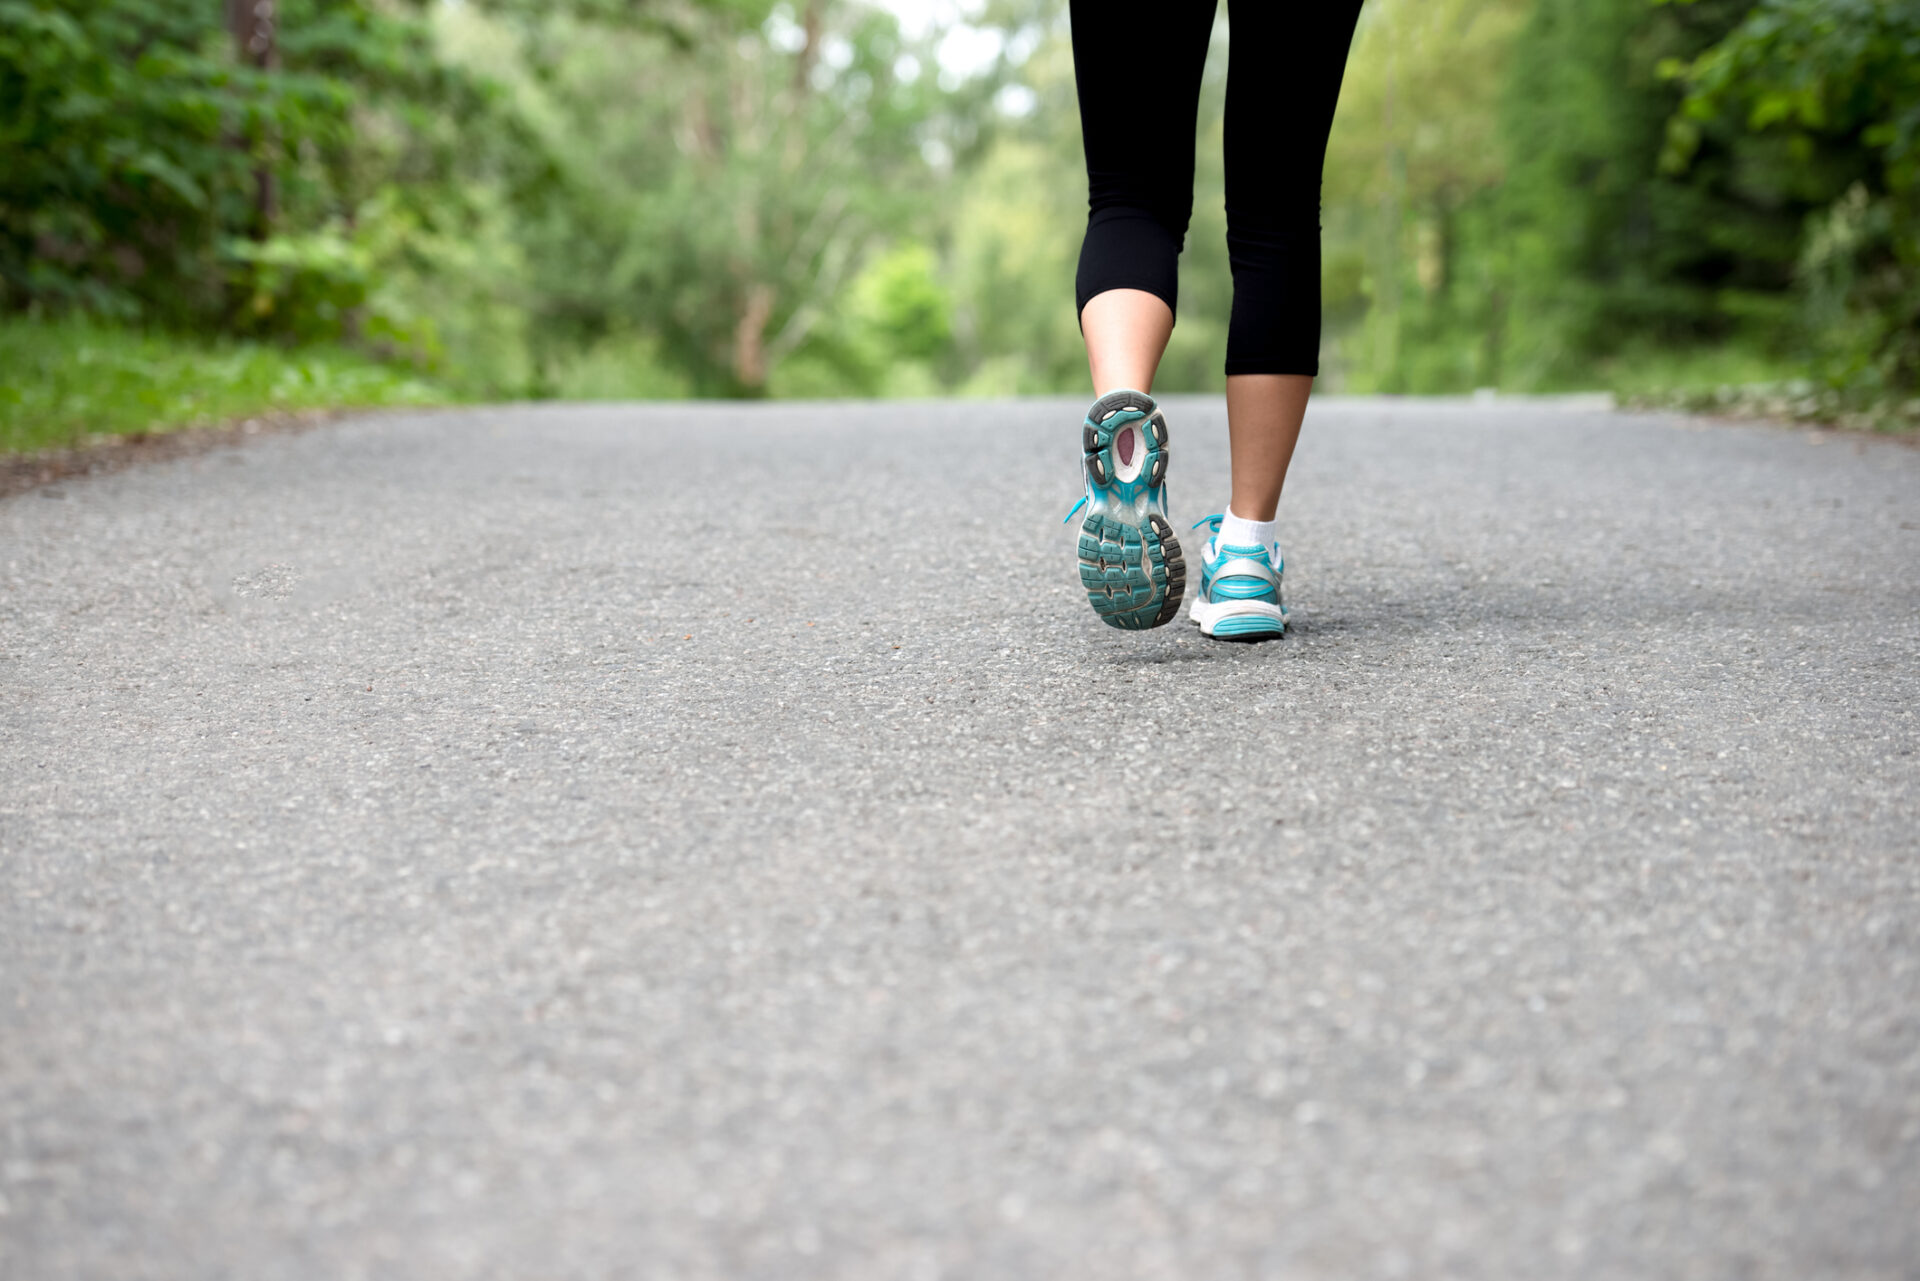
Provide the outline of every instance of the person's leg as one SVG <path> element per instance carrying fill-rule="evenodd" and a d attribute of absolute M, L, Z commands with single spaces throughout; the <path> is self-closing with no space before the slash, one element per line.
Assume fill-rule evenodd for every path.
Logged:
<path fill-rule="evenodd" d="M 1185 588 L 1185 561 L 1166 512 L 1167 424 L 1149 391 L 1172 328 L 1177 302 L 1177 265 L 1191 211 L 1198 94 L 1213 20 L 1214 0 L 1072 0 L 1072 38 L 1089 182 L 1089 219 L 1077 272 L 1076 300 L 1097 397 L 1080 427 L 1086 495 L 1069 516 L 1082 512 L 1077 547 L 1079 574 L 1092 608 L 1109 625 L 1127 629 L 1158 627 L 1176 616 Z"/>
<path fill-rule="evenodd" d="M 1174 323 L 1177 306 L 1177 263 L 1191 215 L 1198 99 L 1215 8 L 1213 0 L 1071 0 L 1071 32 L 1089 187 L 1089 220 L 1076 275 L 1076 300 L 1097 397 L 1121 387 L 1148 392 Z"/>
<path fill-rule="evenodd" d="M 1313 375 L 1285 374 L 1243 374 L 1229 376 L 1226 381 L 1231 471 L 1230 513 L 1251 522 L 1273 522 L 1313 383 Z"/>
<path fill-rule="evenodd" d="M 1149 392 L 1175 323 L 1171 305 L 1153 292 L 1132 288 L 1113 288 L 1094 295 L 1081 310 L 1081 324 L 1096 398 L 1121 388 Z"/>
<path fill-rule="evenodd" d="M 1211 520 L 1215 533 L 1202 554 L 1202 573 L 1191 616 L 1207 636 L 1257 641 L 1282 635 L 1287 623 L 1280 582 L 1284 568 L 1276 531 L 1277 508 L 1317 368 L 1320 319 L 1319 190 L 1325 150 L 1360 0 L 1328 0 L 1301 6 L 1229 2 L 1229 71 L 1225 127 L 1226 209 L 1234 290 L 1226 364 L 1232 482 L 1229 509 Z"/>
<path fill-rule="evenodd" d="M 1274 520 L 1318 363 L 1320 328 L 1320 187 L 1325 151 L 1361 0 L 1323 0 L 1315 5 L 1281 6 L 1261 0 L 1230 2 L 1228 91 L 1225 126 L 1226 204 L 1234 292 L 1226 365 L 1232 484 L 1229 513 L 1252 523 Z M 1275 62 L 1284 59 L 1285 74 L 1275 74 Z"/>

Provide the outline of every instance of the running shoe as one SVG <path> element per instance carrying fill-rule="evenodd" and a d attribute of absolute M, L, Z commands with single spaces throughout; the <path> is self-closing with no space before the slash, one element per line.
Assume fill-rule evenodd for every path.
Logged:
<path fill-rule="evenodd" d="M 1221 545 L 1218 537 L 1223 516 L 1216 514 L 1196 523 L 1193 528 L 1208 525 L 1213 533 L 1203 551 L 1200 582 L 1189 615 L 1207 637 L 1225 640 L 1254 641 L 1280 637 L 1286 628 L 1287 612 L 1283 602 L 1281 586 L 1284 564 L 1277 547 Z"/>
<path fill-rule="evenodd" d="M 1109 625 L 1130 631 L 1158 627 L 1175 618 L 1184 593 L 1186 571 L 1182 553 L 1166 515 L 1167 425 L 1152 397 L 1134 390 L 1116 390 L 1097 399 L 1086 415 L 1082 435 L 1086 492 L 1065 519 L 1085 509 L 1078 541 L 1079 572 L 1093 609 Z"/>

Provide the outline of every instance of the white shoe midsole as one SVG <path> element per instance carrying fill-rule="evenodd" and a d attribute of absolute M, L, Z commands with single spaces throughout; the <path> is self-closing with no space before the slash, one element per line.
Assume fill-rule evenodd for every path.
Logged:
<path fill-rule="evenodd" d="M 1266 602 L 1249 600 L 1226 600 L 1208 603 L 1196 594 L 1190 608 L 1190 620 L 1205 633 L 1210 633 L 1219 622 L 1229 617 L 1260 617 L 1271 621 L 1278 627 L 1285 627 L 1286 614 L 1280 607 Z"/>

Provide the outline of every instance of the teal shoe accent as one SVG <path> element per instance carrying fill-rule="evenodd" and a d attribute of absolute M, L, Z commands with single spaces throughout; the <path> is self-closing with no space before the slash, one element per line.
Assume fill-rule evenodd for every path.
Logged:
<path fill-rule="evenodd" d="M 1082 440 L 1086 493 L 1067 515 L 1068 522 L 1084 508 L 1078 547 L 1080 577 L 1094 611 L 1108 624 L 1128 631 L 1162 626 L 1176 615 L 1184 593 L 1186 572 L 1183 554 L 1166 516 L 1167 425 L 1153 398 L 1139 392 L 1119 389 L 1096 400 L 1083 421 Z"/>
<path fill-rule="evenodd" d="M 1216 514 L 1195 523 L 1194 528 L 1209 525 L 1213 535 L 1203 552 L 1200 579 L 1190 615 L 1206 636 L 1222 639 L 1257 640 L 1280 637 L 1287 627 L 1287 613 L 1281 590 L 1284 560 L 1276 562 L 1265 546 L 1220 545 L 1218 535 L 1224 516 Z"/>
<path fill-rule="evenodd" d="M 1281 635 L 1284 631 L 1284 622 L 1277 627 L 1269 620 L 1255 615 L 1233 615 L 1218 620 L 1209 634 L 1215 638 L 1266 639 Z"/>

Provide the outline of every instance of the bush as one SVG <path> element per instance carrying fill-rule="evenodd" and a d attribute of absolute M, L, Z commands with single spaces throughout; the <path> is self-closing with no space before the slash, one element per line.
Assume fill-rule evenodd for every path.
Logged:
<path fill-rule="evenodd" d="M 237 57 L 212 0 L 0 0 L 0 267 L 0 311 L 83 311 L 114 318 L 312 341 L 355 336 L 367 322 L 373 265 L 355 227 L 376 194 L 406 204 L 419 225 L 445 230 L 473 222 L 473 188 L 504 169 L 538 170 L 529 139 L 484 81 L 441 63 L 424 23 L 369 0 L 280 0 L 276 12 L 276 68 L 255 67 Z"/>
<path fill-rule="evenodd" d="M 1672 171 L 1693 165 L 1703 135 L 1732 130 L 1776 139 L 1809 174 L 1827 176 L 1826 206 L 1808 219 L 1798 262 L 1797 291 L 1819 374 L 1830 389 L 1868 401 L 1909 397 L 1920 390 L 1920 6 L 1909 0 L 1761 0 L 1727 37 L 1694 59 L 1667 67 L 1689 90 L 1683 107 L 1670 126 L 1665 161 Z"/>
<path fill-rule="evenodd" d="M 279 345 L 190 338 L 131 330 L 79 319 L 52 322 L 12 319 L 0 323 L 0 454 L 80 444 L 92 436 L 143 432 L 222 422 L 263 413 L 321 408 L 439 403 L 451 398 L 447 389 L 336 347 L 288 349 Z"/>

